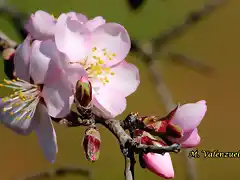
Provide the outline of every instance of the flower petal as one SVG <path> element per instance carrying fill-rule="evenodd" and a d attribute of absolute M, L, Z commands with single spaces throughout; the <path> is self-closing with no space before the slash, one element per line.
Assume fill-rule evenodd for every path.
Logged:
<path fill-rule="evenodd" d="M 91 39 L 91 43 L 92 47 L 95 47 L 99 49 L 106 49 L 107 53 L 114 53 L 117 55 L 107 62 L 106 63 L 107 66 L 111 66 L 118 63 L 123 60 L 124 60 L 130 50 L 131 42 L 130 38 L 127 31 L 124 27 L 119 24 L 115 23 L 107 23 L 100 26 L 94 30 Z"/>
<path fill-rule="evenodd" d="M 30 81 L 29 68 L 29 63 L 30 49 L 30 45 L 31 37 L 29 36 L 27 36 L 23 43 L 19 45 L 16 51 L 14 59 L 14 71 L 16 72 L 16 76 L 19 78 L 29 82 Z"/>
<path fill-rule="evenodd" d="M 45 84 L 50 83 L 56 79 L 61 71 L 60 69 L 55 62 L 60 59 L 59 58 L 58 51 L 53 41 L 51 40 L 41 41 L 35 40 L 32 46 L 32 50 L 30 58 L 30 74 L 35 84 Z M 51 59 L 55 59 L 52 62 Z"/>
<path fill-rule="evenodd" d="M 139 71 L 135 65 L 128 63 L 125 61 L 124 61 L 122 62 L 111 69 L 112 72 L 114 72 L 114 75 L 109 75 L 108 78 L 109 79 L 109 83 L 106 84 L 106 86 L 110 86 L 114 89 L 118 90 L 120 92 L 126 97 L 135 92 L 137 88 L 140 83 L 140 78 Z"/>
<path fill-rule="evenodd" d="M 54 163 L 56 158 L 56 154 L 58 151 L 56 136 L 56 134 L 54 128 L 52 124 L 51 119 L 48 114 L 45 106 L 41 104 L 40 104 L 38 108 L 38 114 L 37 118 L 39 118 L 39 123 L 36 129 L 36 134 L 38 138 L 38 141 L 40 145 L 47 160 L 51 162 L 52 163 Z"/>
<path fill-rule="evenodd" d="M 148 153 L 143 155 L 143 158 L 147 168 L 151 171 L 157 175 L 166 179 L 170 179 L 174 177 L 174 171 L 170 155 L 169 153 L 165 153 L 164 155 L 153 153 Z"/>
<path fill-rule="evenodd" d="M 186 140 L 181 143 L 182 147 L 185 148 L 191 148 L 195 147 L 199 145 L 201 140 L 200 136 L 199 136 L 197 128 L 195 129 L 191 132 L 190 131 L 189 135 L 184 135 L 189 138 L 186 139 Z"/>
<path fill-rule="evenodd" d="M 67 55 L 70 60 L 74 61 L 78 61 L 86 57 L 88 49 L 87 46 L 85 37 L 86 38 L 87 37 L 89 32 L 87 28 L 79 22 L 75 20 L 71 20 L 66 14 L 62 14 L 58 19 L 57 25 L 56 26 L 55 39 L 58 50 Z"/>
<path fill-rule="evenodd" d="M 117 91 L 106 86 L 107 87 L 100 88 L 97 93 L 96 91 L 95 94 L 93 91 L 93 97 L 94 95 L 93 101 L 92 101 L 95 107 L 94 106 L 93 112 L 99 116 L 101 117 L 101 116 L 105 118 L 112 118 L 117 116 L 121 114 L 126 108 L 126 100 L 124 96 L 125 95 L 123 95 Z"/>
<path fill-rule="evenodd" d="M 171 123 L 177 125 L 185 132 L 191 131 L 192 130 L 196 128 L 200 123 L 205 115 L 205 114 L 207 110 L 206 102 L 204 101 L 200 101 L 196 103 L 183 104 L 185 105 L 180 106 L 178 110 L 176 112 L 171 121 Z"/>
<path fill-rule="evenodd" d="M 67 16 L 71 18 L 71 20 L 75 20 L 81 23 L 82 24 L 86 23 L 88 20 L 87 16 L 84 15 L 80 13 L 73 12 L 70 12 L 66 13 Z"/>
<path fill-rule="evenodd" d="M 19 134 L 23 135 L 27 135 L 31 133 L 36 127 L 38 123 L 34 115 L 32 118 L 27 119 L 25 115 L 24 118 L 18 119 L 17 118 L 21 116 L 21 112 L 11 115 L 9 111 L 4 111 L 4 106 L 5 108 L 7 104 L 8 106 L 8 102 L 3 102 L 3 101 L 0 97 L 0 125 L 1 123 L 3 124 L 10 129 Z M 26 115 L 28 115 L 27 113 Z"/>
<path fill-rule="evenodd" d="M 52 37 L 54 33 L 55 24 L 56 22 L 55 18 L 46 12 L 44 11 L 38 10 L 40 11 L 36 11 L 36 13 L 31 15 L 30 19 L 28 21 L 25 26 L 25 28 L 30 34 L 34 39 L 43 40 Z"/>
<path fill-rule="evenodd" d="M 198 131 L 196 127 L 194 130 L 183 133 L 183 136 L 180 138 L 176 138 L 168 137 L 168 141 L 169 140 L 173 143 L 177 143 L 182 144 L 180 145 L 184 148 L 188 148 L 197 147 L 195 146 L 199 145 L 201 139 L 198 133 Z"/>
<path fill-rule="evenodd" d="M 47 107 L 49 115 L 56 118 L 60 118 L 64 117 L 70 112 L 71 106 L 73 102 L 73 91 L 71 86 L 67 79 L 63 74 L 59 74 L 59 78 L 58 80 L 44 86 L 42 92 L 42 97 L 43 97 Z"/>
<path fill-rule="evenodd" d="M 96 17 L 86 22 L 86 26 L 90 31 L 94 31 L 95 29 L 101 25 L 105 24 L 106 22 L 105 18 L 104 20 L 103 17 L 99 16 Z"/>
<path fill-rule="evenodd" d="M 73 64 L 75 65 L 71 65 L 66 68 L 68 69 L 65 69 L 65 75 L 68 79 L 68 81 L 72 84 L 72 88 L 75 89 L 76 84 L 78 80 L 82 77 L 86 77 L 87 79 L 88 75 L 85 69 L 79 64 Z"/>

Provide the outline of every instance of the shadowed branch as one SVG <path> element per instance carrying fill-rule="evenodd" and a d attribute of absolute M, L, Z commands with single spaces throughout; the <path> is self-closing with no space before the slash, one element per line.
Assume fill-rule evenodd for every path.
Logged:
<path fill-rule="evenodd" d="M 42 171 L 38 173 L 17 179 L 18 180 L 40 180 L 44 178 L 46 179 L 47 178 L 49 179 L 55 177 L 64 177 L 66 175 L 71 175 L 69 174 L 83 176 L 89 178 L 87 179 L 92 180 L 92 172 L 88 169 L 80 167 L 74 166 L 64 166 L 66 167 L 62 167 L 51 170 L 46 171 Z"/>

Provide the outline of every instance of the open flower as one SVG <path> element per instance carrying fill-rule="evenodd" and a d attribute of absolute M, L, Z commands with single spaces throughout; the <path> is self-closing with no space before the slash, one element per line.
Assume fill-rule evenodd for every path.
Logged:
<path fill-rule="evenodd" d="M 41 43 L 44 50 L 48 48 L 43 46 L 56 46 L 58 50 L 50 52 L 54 57 L 53 59 L 60 67 L 68 78 L 74 89 L 77 81 L 82 77 L 88 78 L 92 85 L 93 89 L 93 96 L 94 112 L 106 118 L 114 117 L 122 113 L 126 107 L 126 97 L 135 91 L 140 82 L 138 69 L 133 65 L 128 63 L 124 60 L 130 49 L 130 39 L 128 34 L 124 27 L 116 23 L 108 23 L 100 16 L 94 18 L 89 20 L 86 16 L 72 12 L 61 14 L 56 20 L 54 17 L 43 11 L 37 11 L 30 19 L 26 27 L 29 33 L 36 39 L 47 41 L 49 43 Z"/>
<path fill-rule="evenodd" d="M 3 86 L 14 89 L 14 93 L 7 97 L 2 98 L 0 104 L 0 118 L 2 123 L 9 128 L 20 134 L 27 135 L 35 129 L 39 143 L 43 150 L 45 156 L 50 162 L 54 162 L 57 151 L 57 145 L 55 131 L 52 124 L 50 116 L 55 117 L 65 117 L 69 112 L 73 99 L 73 95 L 70 87 L 65 78 L 55 63 L 47 56 L 55 49 L 46 49 L 41 46 L 41 42 L 36 40 L 31 45 L 31 38 L 28 36 L 23 43 L 17 48 L 14 61 L 16 76 L 20 77 L 15 80 L 5 80 L 5 84 L 0 84 Z"/>
<path fill-rule="evenodd" d="M 60 64 L 59 65 L 65 72 L 73 86 L 75 86 L 76 82 L 82 77 L 88 78 L 92 85 L 93 91 L 93 96 L 94 112 L 106 118 L 114 117 L 122 113 L 126 107 L 126 97 L 135 91 L 140 82 L 138 69 L 133 65 L 128 63 L 124 60 L 130 49 L 130 39 L 128 34 L 124 27 L 116 23 L 106 23 L 97 27 L 91 32 L 87 27 L 87 26 L 76 21 L 69 19 L 66 14 L 63 14 L 58 18 L 55 33 L 55 42 L 58 49 L 64 56 L 56 62 Z"/>
<path fill-rule="evenodd" d="M 179 107 L 174 115 L 170 121 L 170 123 L 177 125 L 183 130 L 183 137 L 179 138 L 171 138 L 169 139 L 173 142 L 179 143 L 183 146 L 181 147 L 189 148 L 197 146 L 200 142 L 200 135 L 199 137 L 197 128 L 198 126 L 201 122 L 207 110 L 206 101 L 202 100 L 195 103 L 191 103 L 185 104 Z"/>

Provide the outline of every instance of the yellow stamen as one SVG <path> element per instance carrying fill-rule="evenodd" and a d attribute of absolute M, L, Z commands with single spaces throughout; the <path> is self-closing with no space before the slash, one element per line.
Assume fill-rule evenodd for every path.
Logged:
<path fill-rule="evenodd" d="M 92 52 L 94 52 L 98 49 L 95 47 L 94 47 L 92 48 Z"/>

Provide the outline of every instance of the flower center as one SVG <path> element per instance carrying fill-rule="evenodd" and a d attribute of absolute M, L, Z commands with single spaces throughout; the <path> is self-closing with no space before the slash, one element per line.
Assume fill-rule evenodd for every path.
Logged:
<path fill-rule="evenodd" d="M 107 83 L 109 83 L 109 79 L 108 76 L 110 75 L 114 75 L 114 72 L 112 72 L 110 67 L 106 67 L 107 62 L 111 61 L 116 57 L 116 53 L 112 53 L 108 51 L 106 50 L 108 49 L 98 49 L 97 47 L 93 47 L 91 52 L 89 56 L 88 55 L 85 59 L 78 61 L 80 62 L 70 62 L 70 64 L 77 63 L 81 64 L 86 71 L 87 71 L 89 79 L 90 78 L 98 78 L 104 85 Z"/>
<path fill-rule="evenodd" d="M 2 98 L 3 108 L 3 112 L 9 113 L 12 116 L 17 120 L 26 119 L 31 119 L 34 115 L 37 105 L 38 104 L 41 97 L 40 96 L 40 89 L 38 85 L 31 84 L 25 81 L 18 78 L 15 80 L 4 80 L 5 84 L 0 84 L 0 87 L 5 87 L 10 88 L 14 90 L 14 93 L 13 93 L 9 96 Z"/>

